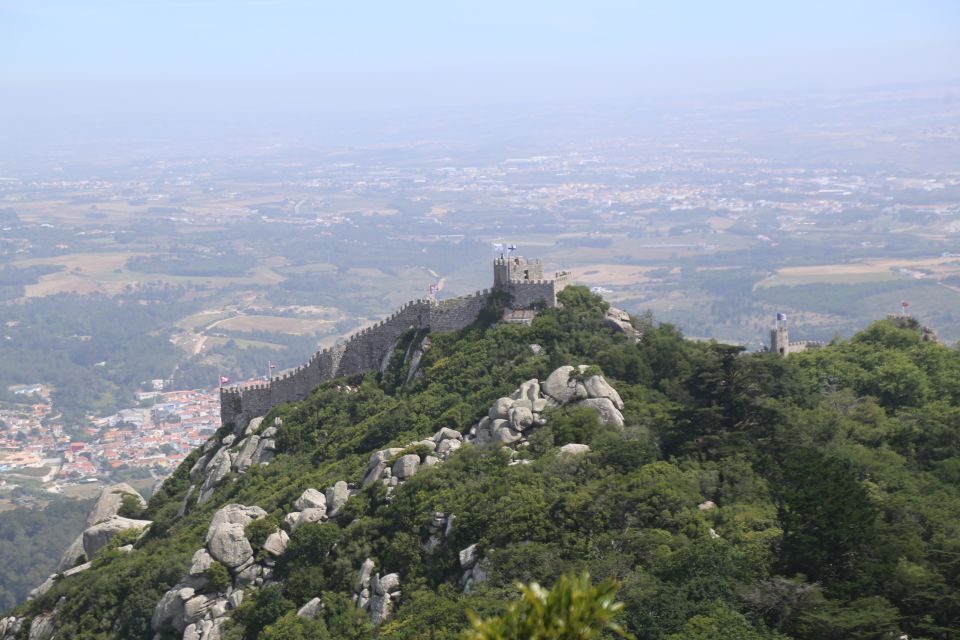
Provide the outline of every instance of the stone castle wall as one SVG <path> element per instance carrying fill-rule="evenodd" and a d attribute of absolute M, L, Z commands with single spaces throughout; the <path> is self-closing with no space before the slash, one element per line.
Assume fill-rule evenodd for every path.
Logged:
<path fill-rule="evenodd" d="M 403 335 L 411 329 L 443 332 L 460 330 L 475 322 L 490 296 L 490 290 L 482 290 L 472 295 L 441 301 L 419 300 L 408 302 L 388 318 L 353 334 L 343 343 L 316 353 L 307 364 L 274 377 L 270 381 L 241 388 L 221 388 L 221 421 L 225 424 L 264 415 L 279 404 L 300 401 L 308 397 L 311 391 L 324 381 L 339 377 L 384 369 L 390 355 Z"/>
<path fill-rule="evenodd" d="M 240 388 L 221 388 L 221 424 L 248 420 L 265 414 L 279 404 L 300 401 L 308 397 L 312 390 L 323 382 L 334 378 L 384 369 L 390 356 L 403 335 L 411 329 L 445 332 L 461 330 L 476 321 L 489 298 L 492 290 L 483 290 L 471 295 L 440 301 L 422 299 L 408 302 L 388 318 L 353 334 L 344 342 L 316 353 L 307 364 L 282 373 L 269 381 Z M 494 262 L 496 288 L 509 292 L 513 298 L 512 307 L 527 308 L 541 302 L 548 306 L 557 306 L 556 294 L 568 283 L 568 274 L 558 273 L 554 280 L 502 280 L 516 275 L 507 272 L 512 266 L 513 272 L 523 268 L 542 278 L 540 261 L 500 260 Z"/>

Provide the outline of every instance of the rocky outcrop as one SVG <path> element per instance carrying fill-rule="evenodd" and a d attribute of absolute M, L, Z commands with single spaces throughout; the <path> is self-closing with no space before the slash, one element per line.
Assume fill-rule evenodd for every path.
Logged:
<path fill-rule="evenodd" d="M 580 367 L 564 366 L 555 370 L 542 383 L 536 378 L 525 382 L 509 397 L 501 397 L 492 404 L 487 416 L 471 429 L 468 440 L 483 444 L 500 443 L 508 445 L 520 445 L 526 442 L 532 428 L 547 424 L 542 412 L 549 407 L 577 404 L 593 409 L 604 423 L 619 428 L 623 427 L 624 421 L 620 411 L 623 407 L 623 402 L 616 390 L 600 375 L 584 376 L 589 367 L 581 365 Z"/>
<path fill-rule="evenodd" d="M 113 516 L 118 515 L 123 503 L 124 496 L 134 500 L 141 509 L 146 508 L 146 503 L 142 496 L 132 487 L 126 483 L 118 483 L 103 488 L 94 506 L 89 513 L 85 525 L 86 529 Z"/>
<path fill-rule="evenodd" d="M 388 501 L 394 490 L 428 467 L 440 464 L 466 443 L 488 443 L 523 444 L 533 429 L 546 424 L 545 409 L 577 403 L 593 409 L 607 425 L 622 425 L 622 399 L 601 375 L 590 375 L 587 366 L 558 368 L 545 380 L 531 379 L 521 384 L 511 396 L 497 399 L 483 419 L 466 436 L 453 429 L 443 427 L 430 437 L 372 453 L 362 474 L 351 483 L 343 479 L 322 490 L 312 487 L 303 490 L 283 518 L 283 526 L 268 535 L 259 556 L 245 534 L 246 524 L 267 514 L 260 507 L 228 504 L 213 514 L 203 548 L 195 552 L 188 574 L 162 597 L 154 612 L 152 627 L 159 633 L 177 632 L 189 640 L 212 640 L 219 637 L 220 626 L 242 601 L 246 589 L 261 587 L 272 580 L 274 563 L 286 552 L 294 529 L 305 524 L 337 517 L 358 488 L 380 483 L 386 487 Z M 255 420 L 207 448 L 205 455 L 191 470 L 191 478 L 202 494 L 212 492 L 228 473 L 241 473 L 260 461 L 260 452 L 273 450 L 263 445 L 276 434 L 276 427 L 260 430 L 260 421 Z M 375 561 L 369 558 L 360 566 L 353 590 L 353 601 L 377 625 L 389 620 L 401 595 L 399 574 L 377 572 Z M 488 578 L 490 549 L 482 556 L 476 543 L 459 551 L 461 585 L 465 593 Z M 433 553 L 450 539 L 456 517 L 436 511 L 427 526 L 428 538 L 420 544 L 426 552 Z M 208 572 L 215 561 L 229 570 L 230 584 L 223 593 L 210 593 Z M 297 610 L 300 617 L 315 618 L 324 607 L 321 598 L 316 596 Z M 560 448 L 560 455 L 571 457 L 589 453 L 588 445 L 570 444 Z M 522 464 L 530 461 L 516 458 L 511 464 Z M 515 450 L 514 458 L 523 457 Z"/>
<path fill-rule="evenodd" d="M 115 536 L 119 533 L 130 530 L 136 530 L 142 532 L 152 525 L 152 521 L 144 520 L 137 520 L 115 515 L 83 531 L 83 545 L 85 557 L 92 559 L 98 550 L 104 546 Z"/>
<path fill-rule="evenodd" d="M 394 605 L 401 595 L 399 574 L 390 573 L 381 577 L 379 573 L 373 573 L 375 566 L 374 560 L 367 558 L 362 565 L 355 582 L 353 599 L 358 608 L 368 612 L 372 624 L 379 625 L 391 617 Z"/>
<path fill-rule="evenodd" d="M 560 447 L 559 451 L 561 454 L 572 455 L 582 455 L 590 451 L 590 447 L 585 444 L 570 443 Z"/>
<path fill-rule="evenodd" d="M 284 530 L 280 529 L 269 535 L 263 545 L 263 548 L 266 552 L 275 557 L 281 556 L 286 550 L 289 543 L 289 536 Z"/>
<path fill-rule="evenodd" d="M 28 640 L 51 640 L 56 630 L 55 623 L 55 611 L 42 613 L 34 617 L 31 621 L 28 637 Z"/>
<path fill-rule="evenodd" d="M 423 546 L 424 550 L 428 552 L 432 552 L 437 549 L 450 534 L 453 528 L 455 519 L 455 515 L 451 514 L 449 516 L 441 512 L 434 512 L 428 529 L 429 535 L 427 542 Z"/>
<path fill-rule="evenodd" d="M 236 569 L 252 558 L 253 554 L 252 546 L 245 536 L 243 525 L 226 523 L 211 529 L 208 533 L 207 549 L 212 557 L 230 569 Z"/>
<path fill-rule="evenodd" d="M 613 307 L 609 307 L 605 315 L 605 320 L 608 326 L 617 331 L 624 334 L 634 342 L 639 342 L 643 336 L 633 325 L 630 317 L 628 313 L 620 309 Z"/>
<path fill-rule="evenodd" d="M 236 569 L 244 565 L 253 555 L 253 549 L 244 532 L 245 527 L 249 522 L 267 515 L 264 510 L 256 506 L 246 506 L 238 504 L 229 504 L 216 512 L 213 516 L 205 538 L 209 554 L 216 560 L 230 569 Z"/>
<path fill-rule="evenodd" d="M 73 541 L 61 557 L 56 568 L 56 572 L 60 573 L 77 565 L 85 558 L 83 543 L 83 533 L 81 532 Z"/>
<path fill-rule="evenodd" d="M 323 608 L 323 604 L 321 598 L 315 597 L 310 600 L 297 611 L 297 615 L 300 617 L 314 619 Z"/>
<path fill-rule="evenodd" d="M 142 509 L 146 507 L 146 503 L 142 496 L 132 487 L 126 483 L 117 483 L 103 488 L 100 493 L 85 522 L 85 531 L 118 515 L 123 503 L 124 497 L 130 497 Z M 81 532 L 61 556 L 56 569 L 56 573 L 62 573 L 92 557 L 85 550 L 84 536 L 85 532 Z M 99 532 L 93 532 L 90 536 L 100 536 Z M 102 544 L 96 547 L 98 549 Z"/>
<path fill-rule="evenodd" d="M 397 487 L 413 476 L 422 468 L 432 466 L 444 460 L 463 444 L 463 435 L 453 429 L 443 428 L 429 438 L 411 443 L 407 448 L 396 447 L 374 452 L 371 456 L 362 477 L 361 486 L 366 487 L 378 481 L 388 487 L 388 495 Z M 412 448 L 416 453 L 410 452 Z"/>
<path fill-rule="evenodd" d="M 620 428 L 624 427 L 624 420 L 623 416 L 614 403 L 609 398 L 603 397 L 598 398 L 588 398 L 580 401 L 576 404 L 591 408 L 597 413 L 603 423 Z"/>
<path fill-rule="evenodd" d="M 327 507 L 327 513 L 329 517 L 335 517 L 339 512 L 342 507 L 347 501 L 351 494 L 349 486 L 346 482 L 341 480 L 325 490 L 325 496 Z"/>
<path fill-rule="evenodd" d="M 189 570 L 179 583 L 167 591 L 156 605 L 151 621 L 151 628 L 158 633 L 178 632 L 187 640 L 220 640 L 220 626 L 226 621 L 228 612 L 240 605 L 244 596 L 243 585 L 261 586 L 272 574 L 272 560 L 258 563 L 253 556 L 253 548 L 244 532 L 246 524 L 267 515 L 260 507 L 229 503 L 214 513 L 205 538 L 205 546 L 194 553 Z M 231 581 L 224 592 L 209 592 L 210 584 L 208 572 L 215 562 L 219 562 L 229 570 Z M 285 532 L 279 531 L 269 537 L 264 547 L 271 555 L 279 555 L 285 549 L 288 539 Z"/>
<path fill-rule="evenodd" d="M 279 418 L 273 426 L 265 429 L 258 435 L 264 417 L 255 417 L 246 424 L 220 439 L 212 438 L 204 445 L 203 454 L 190 470 L 189 476 L 193 484 L 188 492 L 188 496 L 193 494 L 195 488 L 199 487 L 196 504 L 202 504 L 211 498 L 215 490 L 231 472 L 243 474 L 253 466 L 268 463 L 276 456 L 276 442 L 274 437 L 280 424 Z M 186 500 L 181 512 L 186 513 Z"/>
<path fill-rule="evenodd" d="M 303 524 L 314 522 L 323 522 L 327 520 L 326 494 L 313 488 L 307 488 L 293 504 L 296 510 L 285 515 L 284 524 L 291 532 Z"/>
<path fill-rule="evenodd" d="M 485 581 L 487 577 L 487 572 L 483 566 L 486 562 L 486 558 L 481 562 L 478 549 L 478 544 L 474 543 L 459 552 L 458 557 L 462 571 L 461 578 L 461 585 L 465 593 L 469 592 L 473 586 Z"/>
<path fill-rule="evenodd" d="M 24 624 L 24 618 L 13 616 L 0 619 L 0 640 L 13 640 L 18 635 Z"/>

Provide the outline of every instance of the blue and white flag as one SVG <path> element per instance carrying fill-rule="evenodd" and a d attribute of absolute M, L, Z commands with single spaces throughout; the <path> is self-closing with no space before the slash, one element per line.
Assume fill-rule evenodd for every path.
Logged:
<path fill-rule="evenodd" d="M 517 245 L 513 244 L 512 244 L 507 247 L 508 252 L 509 251 L 511 252 L 517 250 Z"/>
<path fill-rule="evenodd" d="M 779 322 L 785 322 L 787 319 L 786 315 L 782 313 L 777 313 L 776 316 L 776 320 Z"/>

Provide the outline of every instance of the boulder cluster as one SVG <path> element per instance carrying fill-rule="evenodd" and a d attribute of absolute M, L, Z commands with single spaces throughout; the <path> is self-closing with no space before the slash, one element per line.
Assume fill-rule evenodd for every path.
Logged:
<path fill-rule="evenodd" d="M 455 514 L 448 515 L 442 512 L 434 512 L 431 522 L 428 528 L 429 536 L 427 542 L 422 545 L 424 550 L 429 553 L 437 549 L 451 533 L 455 522 Z"/>
<path fill-rule="evenodd" d="M 371 623 L 378 625 L 390 618 L 394 603 L 401 595 L 399 573 L 390 573 L 382 576 L 378 573 L 374 573 L 375 563 L 368 557 L 361 566 L 354 587 L 353 600 L 359 608 L 369 613 Z"/>
<path fill-rule="evenodd" d="M 642 337 L 641 332 L 636 329 L 633 324 L 628 313 L 620 309 L 613 307 L 609 307 L 605 315 L 605 319 L 608 326 L 616 331 L 624 334 L 635 342 L 639 342 Z"/>
<path fill-rule="evenodd" d="M 77 536 L 59 560 L 56 573 L 52 574 L 40 585 L 30 592 L 28 599 L 39 598 L 48 592 L 59 579 L 77 574 L 90 568 L 95 555 L 119 533 L 129 530 L 135 530 L 142 536 L 152 524 L 152 521 L 128 518 L 118 515 L 126 498 L 131 499 L 141 510 L 147 506 L 143 498 L 130 484 L 118 483 L 103 488 L 87 517 L 84 531 Z M 28 640 L 46 640 L 54 635 L 56 610 L 37 614 L 29 623 Z M 17 638 L 25 622 L 24 619 L 11 616 L 0 620 L 0 640 Z M 133 545 L 124 545 L 120 550 L 129 552 L 133 550 Z"/>
<path fill-rule="evenodd" d="M 226 619 L 227 612 L 239 606 L 243 599 L 245 587 L 262 585 L 273 577 L 274 555 L 263 544 L 268 556 L 258 562 L 252 545 L 246 536 L 245 527 L 251 522 L 267 515 L 261 507 L 229 504 L 214 513 L 205 536 L 205 546 L 194 553 L 189 570 L 179 583 L 166 592 L 156 606 L 151 621 L 151 626 L 158 634 L 176 631 L 186 640 L 219 640 L 220 627 Z M 227 572 L 230 581 L 225 586 L 214 584 L 214 563 L 219 563 Z"/>
<path fill-rule="evenodd" d="M 526 380 L 511 396 L 497 399 L 483 419 L 465 434 L 443 427 L 433 435 L 407 445 L 373 452 L 357 484 L 341 480 L 322 490 L 307 487 L 257 551 L 246 535 L 247 525 L 268 515 L 261 507 L 229 503 L 213 514 L 202 547 L 194 553 L 188 572 L 157 603 L 150 623 L 158 638 L 176 633 L 185 640 L 218 640 L 230 612 L 241 604 L 246 590 L 259 588 L 274 581 L 275 560 L 286 552 L 292 533 L 301 525 L 336 518 L 353 494 L 377 482 L 387 487 L 387 497 L 422 468 L 440 464 L 464 444 L 523 446 L 534 427 L 546 424 L 545 409 L 576 404 L 593 409 L 605 424 L 623 427 L 623 401 L 600 374 L 590 374 L 588 366 L 556 368 L 545 380 Z M 206 502 L 230 472 L 242 474 L 255 464 L 267 464 L 275 455 L 275 437 L 280 421 L 261 431 L 263 417 L 259 417 L 221 438 L 211 437 L 189 475 L 192 483 L 180 511 L 184 513 L 194 492 L 198 503 Z M 86 569 L 90 563 L 73 566 L 90 558 L 118 532 L 133 528 L 144 530 L 152 523 L 118 516 L 125 495 L 135 496 L 143 507 L 145 502 L 128 484 L 105 488 L 89 517 L 87 528 L 60 560 L 64 576 Z M 375 561 L 369 558 L 360 566 L 352 597 L 357 607 L 367 612 L 373 625 L 388 621 L 401 594 L 399 574 L 375 572 Z M 481 559 L 477 543 L 458 552 L 463 592 L 487 579 L 490 549 Z M 429 537 L 422 547 L 432 553 L 450 538 L 456 515 L 435 512 L 428 527 Z M 54 612 L 46 612 L 29 621 L 29 640 L 47 640 L 55 632 Z M 28 621 L 18 618 L 0 619 L 0 640 L 13 639 Z M 323 601 L 317 596 L 298 609 L 299 616 L 314 618 L 323 610 Z M 578 455 L 590 451 L 587 445 L 573 443 L 561 446 L 560 455 Z M 36 591 L 38 596 L 53 585 L 56 575 Z M 515 458 L 513 465 L 529 461 Z"/>
<path fill-rule="evenodd" d="M 118 515 L 123 505 L 124 498 L 132 499 L 140 509 L 146 508 L 146 502 L 140 494 L 127 483 L 118 483 L 103 488 L 96 502 L 87 517 L 84 530 L 71 544 L 61 557 L 56 569 L 59 574 L 77 567 L 83 562 L 91 560 L 97 551 L 105 545 L 113 536 L 122 531 L 134 528 L 144 530 L 152 523 L 150 521 L 129 519 Z"/>
<path fill-rule="evenodd" d="M 411 443 L 405 448 L 390 448 L 374 452 L 369 460 L 361 481 L 361 487 L 365 488 L 376 482 L 381 482 L 387 487 L 388 495 L 398 486 L 417 473 L 420 468 L 432 466 L 443 461 L 463 444 L 464 438 L 460 432 L 444 427 L 430 437 Z"/>
<path fill-rule="evenodd" d="M 625 424 L 620 410 L 625 406 L 616 390 L 599 374 L 585 376 L 589 368 L 582 365 L 576 368 L 567 365 L 554 370 L 542 383 L 536 378 L 524 382 L 510 397 L 501 397 L 493 403 L 487 416 L 471 429 L 468 438 L 482 444 L 488 443 L 519 444 L 526 442 L 530 429 L 547 423 L 541 412 L 548 408 L 573 404 L 585 406 L 593 409 L 604 423 L 620 428 Z"/>
<path fill-rule="evenodd" d="M 230 472 L 242 474 L 255 465 L 266 464 L 276 456 L 276 445 L 275 436 L 278 428 L 282 423 L 277 419 L 273 425 L 258 433 L 262 425 L 263 417 L 258 417 L 253 419 L 243 428 L 226 435 L 219 441 L 215 438 L 211 438 L 204 447 L 203 454 L 190 470 L 189 476 L 192 483 L 181 511 L 186 511 L 188 500 L 198 491 L 196 502 L 200 504 L 209 500 L 216 488 Z"/>
<path fill-rule="evenodd" d="M 487 577 L 487 572 L 484 567 L 488 564 L 489 560 L 487 555 L 481 560 L 479 556 L 478 548 L 478 544 L 474 543 L 459 552 L 458 559 L 462 570 L 461 583 L 464 593 L 469 593 L 472 586 L 484 582 Z"/>

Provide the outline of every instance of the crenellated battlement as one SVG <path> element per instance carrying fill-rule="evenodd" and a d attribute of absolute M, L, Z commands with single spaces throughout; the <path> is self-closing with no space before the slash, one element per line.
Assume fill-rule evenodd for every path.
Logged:
<path fill-rule="evenodd" d="M 264 415 L 279 404 L 303 400 L 323 381 L 338 377 L 378 370 L 384 366 L 399 340 L 410 329 L 444 332 L 460 330 L 475 322 L 494 290 L 511 293 L 514 308 L 529 308 L 537 304 L 556 306 L 556 292 L 566 286 L 570 275 L 559 271 L 553 280 L 544 278 L 542 260 L 510 257 L 494 259 L 494 286 L 465 296 L 438 301 L 421 298 L 406 302 L 386 318 L 358 330 L 336 345 L 319 350 L 312 355 L 307 363 L 273 376 L 266 382 L 234 387 L 221 388 L 221 421 L 225 424 Z"/>

